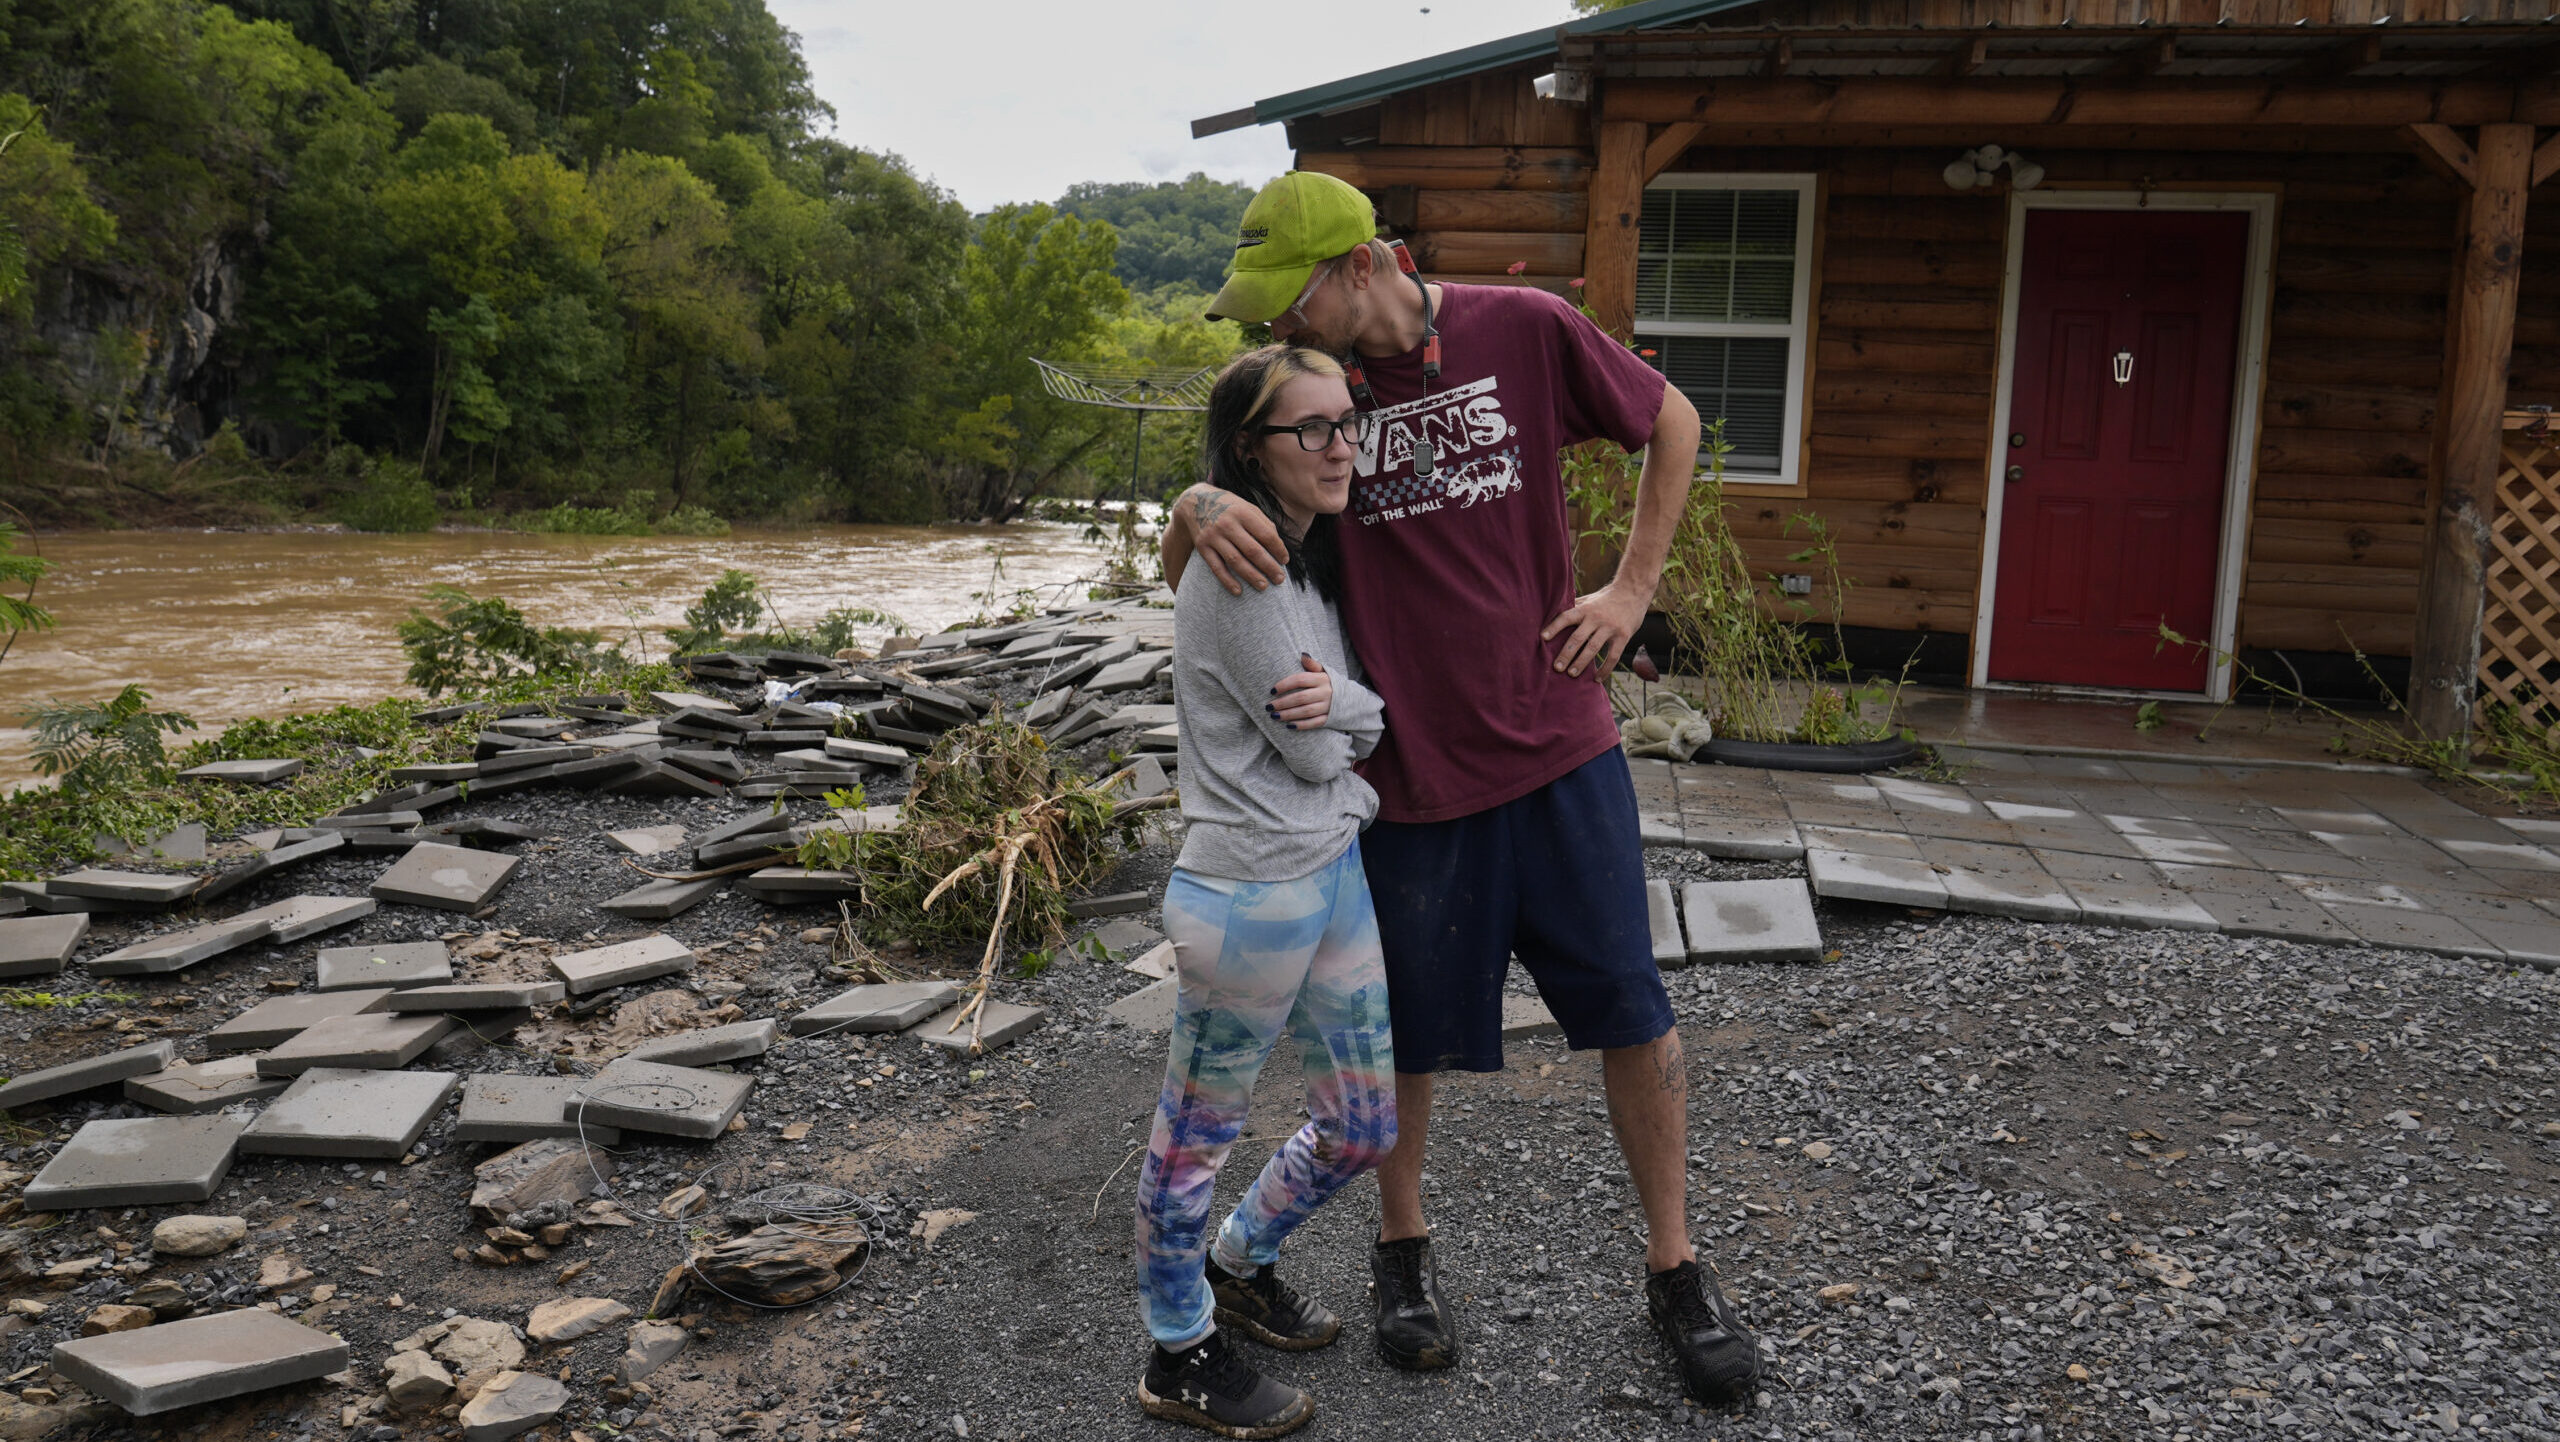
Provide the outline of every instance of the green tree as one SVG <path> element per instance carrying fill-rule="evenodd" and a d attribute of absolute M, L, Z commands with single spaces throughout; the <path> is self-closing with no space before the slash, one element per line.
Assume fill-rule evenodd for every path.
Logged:
<path fill-rule="evenodd" d="M 1178 183 L 1083 183 L 1070 187 L 1056 208 L 1062 213 L 1110 222 L 1120 235 L 1115 271 L 1132 290 L 1147 291 L 1179 283 L 1213 293 L 1226 274 L 1244 209 L 1256 187 L 1214 180 L 1197 171 Z"/>
<path fill-rule="evenodd" d="M 69 259 L 83 259 L 103 254 L 115 239 L 114 219 L 92 199 L 90 183 L 69 146 L 47 135 L 35 103 L 20 94 L 0 94 L 0 309 L 23 313 L 29 276 Z"/>
<path fill-rule="evenodd" d="M 704 441 L 737 421 L 739 409 L 721 371 L 725 365 L 751 370 L 762 356 L 747 288 L 733 262 L 729 215 L 712 188 L 675 158 L 624 152 L 598 168 L 594 181 L 605 225 L 603 261 L 628 328 L 628 372 L 649 392 L 658 416 L 658 442 L 668 463 L 676 505 L 690 504 Z"/>

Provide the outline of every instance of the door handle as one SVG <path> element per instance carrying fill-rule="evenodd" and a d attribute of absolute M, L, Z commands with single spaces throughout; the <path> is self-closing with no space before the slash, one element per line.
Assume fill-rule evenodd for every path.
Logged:
<path fill-rule="evenodd" d="M 2114 382 L 2119 386 L 2128 385 L 2132 377 L 2135 358 L 2131 350 L 2121 350 L 2112 356 Z"/>
<path fill-rule="evenodd" d="M 2005 475 L 2005 480 L 2012 483 L 2019 482 L 2025 478 L 2024 466 L 2013 464 L 2006 468 Z"/>

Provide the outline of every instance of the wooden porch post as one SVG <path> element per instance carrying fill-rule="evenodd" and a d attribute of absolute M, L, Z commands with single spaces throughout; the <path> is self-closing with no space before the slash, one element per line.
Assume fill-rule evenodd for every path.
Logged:
<path fill-rule="evenodd" d="M 2416 623 L 2411 676 L 2411 717 L 2428 737 L 2456 737 L 2469 732 L 2480 650 L 2490 521 L 2500 457 L 2527 197 L 2532 177 L 2535 129 L 2529 124 L 2482 124 L 2470 152 L 2450 157 L 2472 188 L 2463 209 L 2456 288 L 2448 303 L 2449 351 L 2437 413 L 2436 457 L 2438 493 Z M 2420 141 L 2442 153 L 2451 135 L 2429 126 Z"/>
<path fill-rule="evenodd" d="M 1640 222 L 1645 187 L 1648 126 L 1642 121 L 1596 120 L 1596 164 L 1591 176 L 1583 269 L 1585 299 L 1604 330 L 1621 341 L 1631 340 Z"/>

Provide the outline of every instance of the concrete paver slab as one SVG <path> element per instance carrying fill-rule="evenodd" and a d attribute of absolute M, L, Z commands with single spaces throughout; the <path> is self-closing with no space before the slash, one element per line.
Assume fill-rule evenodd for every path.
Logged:
<path fill-rule="evenodd" d="M 2236 848 L 2212 837 L 2156 836 L 2135 833 L 2127 835 L 2127 840 L 2142 857 L 2150 861 L 2237 868 L 2254 867 L 2256 863 Z"/>
<path fill-rule="evenodd" d="M 86 912 L 60 915 L 0 918 L 0 979 L 47 975 L 62 971 L 87 933 L 90 920 Z"/>
<path fill-rule="evenodd" d="M 1178 969 L 1178 954 L 1174 944 L 1169 940 L 1165 940 L 1125 963 L 1122 969 L 1155 980 L 1173 977 Z"/>
<path fill-rule="evenodd" d="M 695 952 L 674 937 L 661 933 L 628 941 L 550 958 L 550 965 L 571 995 L 582 995 L 664 975 L 689 970 L 695 965 Z"/>
<path fill-rule="evenodd" d="M 1506 992 L 1502 999 L 1502 1037 L 1506 1040 L 1561 1033 L 1562 1027 L 1539 997 L 1520 995 Z"/>
<path fill-rule="evenodd" d="M 478 909 L 501 890 L 523 862 L 520 856 L 428 842 L 413 846 L 368 889 L 377 898 L 466 914 Z"/>
<path fill-rule="evenodd" d="M 717 1137 L 742 1108 L 753 1082 L 744 1075 L 623 1058 L 614 1060 L 578 1087 L 571 1104 L 572 1114 L 591 1125 L 598 1122 L 623 1129 L 701 1139 Z"/>
<path fill-rule="evenodd" d="M 456 1140 L 514 1143 L 552 1137 L 580 1136 L 579 1122 L 570 1115 L 569 1104 L 582 1081 L 577 1077 L 477 1074 L 465 1078 L 452 1135 Z M 610 1146 L 620 1143 L 620 1130 L 590 1118 L 584 1124 L 584 1137 L 591 1143 Z"/>
<path fill-rule="evenodd" d="M 156 905 L 173 905 L 186 899 L 199 883 L 195 876 L 85 869 L 46 880 L 47 894 Z"/>
<path fill-rule="evenodd" d="M 567 993 L 565 985 L 555 981 L 539 982 L 464 982 L 403 989 L 390 996 L 383 1009 L 397 1013 L 440 1012 L 492 1012 L 544 1006 L 562 1000 Z"/>
<path fill-rule="evenodd" d="M 1678 968 L 1687 965 L 1690 959 L 1689 949 L 1682 936 L 1679 910 L 1672 885 L 1668 880 L 1652 879 L 1646 882 L 1648 923 L 1653 960 L 1658 967 Z"/>
<path fill-rule="evenodd" d="M 214 762 L 180 771 L 178 775 L 181 780 L 219 781 L 240 784 L 264 784 L 289 778 L 306 769 L 304 760 L 290 758 L 248 759 Z"/>
<path fill-rule="evenodd" d="M 1149 950 L 1166 939 L 1161 932 L 1141 922 L 1124 917 L 1109 922 L 1094 931 L 1089 939 L 1100 946 L 1112 960 L 1123 961 Z"/>
<path fill-rule="evenodd" d="M 685 833 L 683 826 L 669 825 L 606 832 L 607 839 L 624 852 L 638 856 L 648 856 L 675 849 L 683 844 Z"/>
<path fill-rule="evenodd" d="M 79 1339 L 56 1346 L 51 1356 L 54 1367 L 77 1385 L 134 1415 L 147 1415 L 334 1375 L 350 1366 L 349 1345 L 327 1333 L 252 1307 L 194 1317 L 133 1331 Z"/>
<path fill-rule="evenodd" d="M 1802 840 L 1808 849 L 1839 851 L 1860 855 L 1890 857 L 1917 862 L 1922 859 L 1918 843 L 1906 832 L 1836 827 L 1806 827 L 1801 829 Z"/>
<path fill-rule="evenodd" d="M 208 1050 L 218 1053 L 258 1050 L 278 1045 L 331 1017 L 356 1015 L 385 1010 L 394 991 L 384 988 L 279 996 L 263 1001 L 204 1035 Z"/>
<path fill-rule="evenodd" d="M 390 1069 L 408 1064 L 453 1028 L 452 1018 L 438 1013 L 404 1013 L 376 1012 L 328 1018 L 268 1050 L 256 1063 L 260 1075 L 291 1078 L 316 1067 L 363 1069 Z"/>
<path fill-rule="evenodd" d="M 2447 955 L 2504 958 L 2504 951 L 2475 932 L 2463 922 L 2441 915 L 2401 907 L 2361 905 L 2347 902 L 2323 902 L 2324 907 L 2371 945 L 2429 951 Z"/>
<path fill-rule="evenodd" d="M 150 1074 L 167 1068 L 176 1062 L 175 1044 L 163 1040 L 20 1074 L 0 1087 L 0 1111 L 96 1088 L 113 1086 L 130 1077 Z"/>
<path fill-rule="evenodd" d="M 128 1078 L 122 1085 L 126 1099 L 171 1115 L 194 1115 L 222 1110 L 241 1102 L 255 1100 L 281 1093 L 290 1083 L 288 1079 L 260 1076 L 255 1067 L 260 1053 L 253 1052 L 217 1057 L 195 1065 L 178 1064 L 150 1074 Z"/>
<path fill-rule="evenodd" d="M 598 904 L 600 909 L 633 920 L 664 920 L 682 913 L 722 889 L 730 878 L 716 877 L 692 881 L 654 880 Z"/>
<path fill-rule="evenodd" d="M 242 913 L 236 920 L 259 918 L 269 922 L 268 942 L 280 946 L 353 923 L 375 913 L 379 903 L 370 898 L 301 895 Z"/>
<path fill-rule="evenodd" d="M 1924 858 L 1938 874 L 1954 910 L 2043 921 L 2078 921 L 2083 910 L 2067 889 L 2045 870 L 2025 848 L 1925 838 L 1919 844 Z"/>
<path fill-rule="evenodd" d="M 457 1074 L 428 1071 L 386 1071 L 319 1067 L 306 1071 L 253 1122 L 240 1138 L 240 1150 L 254 1154 L 362 1158 L 398 1158 L 412 1147 L 461 1081 Z"/>
<path fill-rule="evenodd" d="M 1175 1019 L 1178 997 L 1178 981 L 1170 978 L 1155 981 L 1106 1006 L 1104 1016 L 1114 1023 L 1157 1034 L 1169 1034 Z"/>
<path fill-rule="evenodd" d="M 81 1208 L 139 1206 L 203 1200 L 211 1196 L 228 1173 L 244 1123 L 227 1115 L 169 1116 L 94 1121 L 83 1125 L 24 1189 L 24 1203 L 28 1211 L 67 1211 Z"/>
<path fill-rule="evenodd" d="M 684 1066 L 708 1066 L 764 1055 L 779 1037 L 779 1027 L 773 1019 L 757 1019 L 698 1029 L 643 1041 L 626 1054 L 637 1059 Z"/>
<path fill-rule="evenodd" d="M 1824 948 L 1806 882 L 1790 879 L 1687 883 L 1681 890 L 1681 910 L 1688 926 L 1683 944 L 1690 961 L 1772 962 L 1821 960 Z"/>
<path fill-rule="evenodd" d="M 2442 837 L 2432 839 L 2434 844 L 2460 861 L 2474 867 L 2525 870 L 2560 873 L 2560 855 L 2542 847 L 2511 839 L 2496 841 Z M 2555 878 L 2555 885 L 2560 885 L 2560 878 Z"/>
<path fill-rule="evenodd" d="M 2090 856 L 2030 848 L 2037 861 L 2068 890 L 2082 908 L 2083 920 L 2092 924 L 2209 931 L 2218 929 L 2211 913 L 2171 886 L 2160 872 L 2146 861 Z"/>
<path fill-rule="evenodd" d="M 950 1005 L 957 998 L 957 988 L 945 980 L 857 986 L 790 1018 L 784 1026 L 795 1037 L 835 1032 L 883 1032 L 904 1030 Z"/>
<path fill-rule="evenodd" d="M 2325 908 L 2298 895 L 2280 896 L 2182 887 L 2186 897 L 2207 912 L 2224 934 L 2332 944 L 2357 944 L 2359 937 Z"/>
<path fill-rule="evenodd" d="M 1926 863 L 1890 857 L 1860 855 L 1842 851 L 1807 850 L 1806 859 L 1813 892 L 1826 897 L 1937 909 L 1948 908 L 1948 895 L 1943 885 Z"/>
<path fill-rule="evenodd" d="M 1709 855 L 1738 859 L 1793 860 L 1803 857 L 1806 849 L 1793 822 L 1784 818 L 1761 818 L 1684 813 L 1682 820 L 1682 845 Z"/>
<path fill-rule="evenodd" d="M 440 939 L 369 946 L 348 946 L 322 949 L 317 955 L 315 988 L 321 992 L 384 987 L 399 989 L 438 985 L 450 981 L 453 975 L 448 947 Z"/>
<path fill-rule="evenodd" d="M 250 914 L 215 922 L 207 922 L 142 941 L 92 959 L 88 964 L 93 975 L 104 977 L 168 973 L 182 970 L 199 962 L 266 938 L 272 930 L 272 917 Z"/>
<path fill-rule="evenodd" d="M 984 1022 L 977 1035 L 983 1052 L 990 1052 L 1044 1024 L 1048 1013 L 1046 1008 L 1029 1007 L 989 998 L 984 1007 Z M 906 1029 L 905 1035 L 928 1044 L 966 1053 L 970 1049 L 975 1021 L 960 1023 L 955 1031 L 951 1024 L 960 1010 L 955 1006 Z"/>
<path fill-rule="evenodd" d="M 221 872 L 206 880 L 195 893 L 197 904 L 205 904 L 273 873 L 343 848 L 349 843 L 345 834 L 335 831 L 322 833 L 300 841 L 264 849 L 263 854 L 243 864 Z"/>
<path fill-rule="evenodd" d="M 2511 960 L 2549 970 L 2560 969 L 2560 919 L 2518 917 L 2512 919 L 2462 918 L 2462 924 L 2488 942 L 2500 948 Z"/>

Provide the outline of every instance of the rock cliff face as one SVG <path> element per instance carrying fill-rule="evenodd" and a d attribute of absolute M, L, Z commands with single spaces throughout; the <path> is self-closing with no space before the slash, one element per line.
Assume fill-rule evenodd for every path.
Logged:
<path fill-rule="evenodd" d="M 236 386 L 229 366 L 215 361 L 216 342 L 235 319 L 248 237 L 209 238 L 195 250 L 182 290 L 174 294 L 140 283 L 134 273 L 75 269 L 55 273 L 41 289 L 35 319 L 40 352 L 29 360 L 53 372 L 57 385 L 89 415 L 93 437 L 108 438 L 113 450 L 153 449 L 180 460 L 201 450 L 206 436 L 218 427 Z"/>

